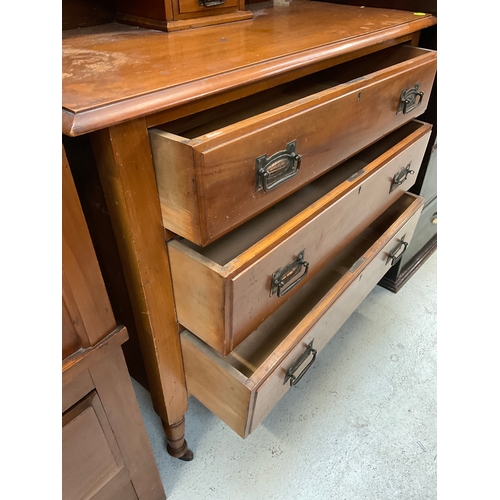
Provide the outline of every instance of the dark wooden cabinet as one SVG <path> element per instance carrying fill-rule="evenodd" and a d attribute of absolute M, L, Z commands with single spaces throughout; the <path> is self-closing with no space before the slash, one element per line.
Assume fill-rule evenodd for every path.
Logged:
<path fill-rule="evenodd" d="M 63 500 L 101 499 L 120 500 L 164 500 L 165 495 L 121 348 L 128 337 L 126 328 L 116 323 L 82 211 L 65 153 L 63 148 L 62 166 L 63 214 L 62 257 L 62 492 Z"/>

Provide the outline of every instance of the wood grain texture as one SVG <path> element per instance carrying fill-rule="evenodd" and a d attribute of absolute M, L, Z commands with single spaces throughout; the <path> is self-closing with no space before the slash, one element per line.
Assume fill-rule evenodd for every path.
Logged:
<path fill-rule="evenodd" d="M 179 323 L 185 327 L 197 332 L 202 339 L 217 350 L 225 353 L 229 347 L 230 341 L 227 334 L 227 314 L 232 310 L 226 307 L 226 285 L 221 267 L 198 254 L 194 251 L 185 247 L 176 240 L 170 240 L 169 245 L 169 252 L 177 315 Z"/>
<path fill-rule="evenodd" d="M 110 213 L 133 309 L 146 368 L 150 390 L 155 410 L 166 424 L 173 424 L 182 419 L 187 409 L 187 396 L 170 277 L 170 271 L 161 222 L 161 217 L 147 131 L 143 119 L 98 132 L 92 139 L 102 185 Z"/>
<path fill-rule="evenodd" d="M 130 479 L 133 484 L 136 495 L 139 499 L 162 500 L 166 497 L 148 437 L 131 382 L 123 354 L 120 350 L 115 350 L 102 362 L 93 365 L 90 370 L 91 377 L 98 388 L 100 400 L 112 428 Z M 119 413 L 115 410 L 120 407 Z"/>
<path fill-rule="evenodd" d="M 338 5 L 297 0 L 289 6 L 255 10 L 252 20 L 173 33 L 167 33 L 117 25 L 66 31 L 63 38 L 63 134 L 77 135 L 143 116 L 270 79 L 327 60 L 334 66 L 335 58 L 393 40 L 408 35 L 435 24 L 436 20 L 432 15 L 416 16 L 409 12 Z M 343 43 L 347 37 L 350 44 Z"/>
<path fill-rule="evenodd" d="M 248 424 L 248 417 L 252 394 L 250 390 L 246 385 L 246 379 L 235 369 L 220 359 L 211 355 L 206 345 L 192 335 L 187 335 L 187 329 L 181 333 L 181 340 L 186 370 L 186 376 L 189 393 L 194 396 L 211 411 L 220 418 L 238 434 L 242 437 L 246 437 Z"/>
<path fill-rule="evenodd" d="M 115 329 L 116 323 L 95 253 L 82 210 L 66 156 L 63 147 L 62 154 L 62 262 L 63 274 L 62 288 L 63 300 L 63 359 L 73 352 L 80 347 L 88 347 L 96 344 Z"/>
<path fill-rule="evenodd" d="M 381 214 L 414 183 L 431 130 L 430 125 L 414 122 L 366 151 L 354 158 L 309 187 L 296 193 L 269 212 L 234 231 L 214 245 L 198 251 L 175 239 L 169 242 L 173 284 L 177 310 L 180 323 L 223 355 L 227 355 L 256 329 L 259 325 L 320 271 L 325 264 Z M 271 277 L 274 272 L 292 262 L 303 249 L 309 265 L 307 276 L 285 296 L 271 295 Z M 414 171 L 405 182 L 390 192 L 393 175 L 410 163 Z M 284 223 L 269 233 L 265 232 L 279 222 Z M 243 248 L 245 241 L 256 241 L 252 246 Z M 348 179 L 350 171 L 355 173 L 352 180 Z M 299 207 L 304 207 L 303 211 L 295 211 Z"/>
<path fill-rule="evenodd" d="M 163 224 L 176 234 L 188 235 L 188 240 L 197 241 L 201 239 L 200 226 L 203 216 L 199 211 L 198 191 L 195 176 L 195 168 L 192 148 L 186 144 L 183 138 L 167 132 L 159 131 L 150 134 L 151 147 L 154 163 L 163 167 L 155 170 Z"/>
<path fill-rule="evenodd" d="M 223 357 L 186 330 L 181 333 L 183 352 L 187 369 L 186 376 L 190 393 L 204 404 L 242 437 L 248 436 L 290 388 L 290 384 L 284 384 L 284 376 L 287 370 L 304 351 L 304 346 L 314 338 L 313 346 L 319 352 L 387 270 L 387 257 L 404 235 L 409 242 L 423 206 L 423 198 L 406 193 L 369 228 L 313 280 L 285 304 L 229 356 Z M 234 394 L 245 394 L 234 398 L 239 404 L 231 405 Z"/>
<path fill-rule="evenodd" d="M 125 327 L 117 330 L 94 347 L 90 348 L 73 363 L 65 365 L 63 372 L 63 486 L 64 498 L 91 498 L 95 500 L 109 500 L 119 498 L 142 500 L 164 500 L 165 496 L 162 484 L 125 362 L 121 347 L 127 337 Z"/>
<path fill-rule="evenodd" d="M 371 259 L 369 253 L 365 255 L 365 261 L 359 269 L 349 270 L 347 274 L 356 277 L 334 301 L 316 323 L 312 323 L 315 319 L 315 311 L 311 311 L 311 315 L 306 321 L 315 326 L 309 326 L 310 332 L 300 340 L 300 344 L 280 365 L 280 369 L 274 371 L 273 375 L 265 380 L 256 390 L 255 410 L 253 415 L 251 432 L 257 427 L 269 412 L 290 388 L 289 384 L 283 384 L 284 376 L 287 370 L 302 353 L 305 347 L 312 341 L 314 349 L 320 352 L 348 318 L 367 296 L 387 269 L 387 255 L 393 248 L 398 239 L 405 235 L 405 240 L 410 240 L 418 219 L 422 205 L 413 213 L 410 218 Z M 320 309 L 325 307 L 325 303 L 329 303 L 332 295 L 331 291 L 316 307 Z M 309 360 L 306 360 L 297 370 L 296 375 L 298 376 Z M 304 327 L 304 322 L 300 322 L 298 328 Z"/>
<path fill-rule="evenodd" d="M 146 375 L 132 309 L 118 251 L 118 247 L 109 215 L 109 212 L 100 181 L 97 167 L 92 150 L 90 135 L 86 135 L 74 138 L 63 136 L 63 142 L 89 230 L 115 317 L 119 324 L 126 325 L 129 338 L 122 347 L 131 376 L 144 387 L 148 387 Z"/>
<path fill-rule="evenodd" d="M 193 160 L 177 172 L 174 179 L 184 176 L 183 184 L 188 185 L 190 189 L 178 191 L 176 182 L 158 184 L 164 212 L 170 212 L 171 218 L 164 217 L 164 223 L 167 228 L 200 245 L 204 246 L 218 238 L 380 138 L 425 111 L 436 70 L 436 53 L 401 45 L 369 56 L 353 64 L 347 63 L 309 78 L 251 98 L 244 108 L 240 102 L 234 108 L 243 107 L 236 112 L 228 107 L 193 117 L 184 125 L 183 140 L 177 135 L 164 134 L 159 128 L 151 131 L 155 169 L 161 180 L 169 175 L 162 169 L 172 170 L 172 165 L 162 151 L 176 149 L 180 144 L 193 150 Z M 264 154 L 268 157 L 284 149 L 290 141 L 296 141 L 296 151 L 302 158 L 299 173 L 270 192 L 256 189 L 256 158 Z M 421 104 L 408 114 L 397 113 L 402 90 L 414 87 L 418 82 L 424 95 Z M 193 190 L 198 198 L 199 208 L 190 221 L 177 222 L 176 215 L 182 208 L 181 217 L 192 204 Z M 169 132 L 169 127 L 180 127 L 174 123 L 161 127 Z M 160 152 L 154 150 L 162 144 Z"/>
<path fill-rule="evenodd" d="M 76 406 L 63 415 L 62 440 L 62 490 L 63 498 L 70 500 L 80 500 L 84 498 L 92 498 L 108 483 L 119 477 L 121 483 L 128 483 L 128 489 L 134 491 L 129 479 L 120 475 L 124 467 L 124 463 L 112 429 L 107 419 L 106 414 L 97 395 L 94 391 Z M 137 498 L 134 494 L 133 498 Z"/>

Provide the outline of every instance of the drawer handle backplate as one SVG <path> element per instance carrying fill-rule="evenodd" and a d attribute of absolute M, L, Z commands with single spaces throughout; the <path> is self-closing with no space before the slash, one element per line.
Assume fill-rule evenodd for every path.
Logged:
<path fill-rule="evenodd" d="M 391 186 L 390 191 L 391 192 L 406 181 L 408 175 L 412 175 L 416 172 L 410 168 L 411 164 L 411 161 L 408 165 L 396 173 L 393 178 Z"/>
<path fill-rule="evenodd" d="M 305 249 L 299 253 L 294 261 L 288 264 L 284 268 L 280 268 L 273 273 L 271 283 L 271 295 L 277 294 L 278 297 L 282 297 L 298 284 L 308 273 L 309 263 L 304 260 L 304 255 Z M 303 268 L 302 274 L 298 275 Z"/>
<path fill-rule="evenodd" d="M 406 89 L 402 91 L 398 108 L 397 113 L 403 112 L 404 115 L 412 111 L 420 105 L 422 101 L 424 95 L 424 91 L 419 91 L 420 83 L 417 83 L 414 88 Z"/>
<path fill-rule="evenodd" d="M 290 385 L 291 387 L 296 385 L 307 371 L 315 360 L 317 354 L 317 350 L 313 348 L 314 338 L 307 346 L 305 351 L 301 355 L 288 369 L 286 372 L 283 384 L 290 380 Z M 297 377 L 294 373 L 302 364 L 307 358 L 312 353 L 312 359 Z"/>
<path fill-rule="evenodd" d="M 287 144 L 286 149 L 275 153 L 268 158 L 267 155 L 262 155 L 256 158 L 256 190 L 262 190 L 266 192 L 273 190 L 294 176 L 299 172 L 301 161 L 301 156 L 296 153 L 296 142 L 295 140 Z"/>
<path fill-rule="evenodd" d="M 207 8 L 224 4 L 226 0 L 199 0 L 199 5 Z"/>
<path fill-rule="evenodd" d="M 401 239 L 397 246 L 390 252 L 387 258 L 386 265 L 390 262 L 392 267 L 399 259 L 400 259 L 406 250 L 408 246 L 408 242 L 405 241 L 406 234 Z"/>

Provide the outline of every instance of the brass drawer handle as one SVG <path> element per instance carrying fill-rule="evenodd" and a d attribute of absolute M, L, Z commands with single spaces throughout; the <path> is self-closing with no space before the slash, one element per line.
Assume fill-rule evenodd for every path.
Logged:
<path fill-rule="evenodd" d="M 306 350 L 301 354 L 301 355 L 288 369 L 285 375 L 283 385 L 290 379 L 290 387 L 295 386 L 300 380 L 310 367 L 315 360 L 318 351 L 312 348 L 314 339 L 307 345 Z M 294 373 L 302 364 L 307 358 L 312 353 L 312 359 L 297 377 Z"/>
<path fill-rule="evenodd" d="M 199 0 L 199 5 L 205 7 L 211 7 L 215 6 L 222 5 L 224 4 L 226 0 Z"/>
<path fill-rule="evenodd" d="M 406 181 L 408 175 L 412 175 L 416 172 L 410 168 L 411 164 L 411 161 L 407 166 L 402 169 L 395 174 L 392 181 L 390 191 L 391 192 Z"/>
<path fill-rule="evenodd" d="M 274 272 L 272 276 L 271 287 L 271 296 L 277 293 L 277 297 L 282 297 L 298 284 L 308 273 L 309 263 L 304 260 L 304 255 L 305 249 L 298 254 L 296 259 L 292 262 Z M 303 267 L 304 269 L 303 273 L 299 275 L 299 274 Z"/>
<path fill-rule="evenodd" d="M 267 158 L 267 155 L 262 155 L 256 158 L 256 191 L 261 189 L 266 192 L 273 190 L 294 176 L 299 172 L 301 161 L 301 156 L 296 153 L 296 142 L 295 140 L 287 144 L 286 149 L 278 152 Z"/>
<path fill-rule="evenodd" d="M 417 83 L 414 88 L 407 89 L 403 90 L 400 97 L 400 101 L 397 113 L 403 112 L 404 115 L 416 109 L 421 103 L 425 92 L 419 91 L 420 83 Z"/>
<path fill-rule="evenodd" d="M 406 250 L 408 246 L 408 242 L 405 241 L 406 234 L 401 239 L 397 246 L 389 253 L 386 263 L 386 266 L 390 261 L 392 267 L 402 256 Z M 400 252 L 401 248 L 403 250 Z"/>

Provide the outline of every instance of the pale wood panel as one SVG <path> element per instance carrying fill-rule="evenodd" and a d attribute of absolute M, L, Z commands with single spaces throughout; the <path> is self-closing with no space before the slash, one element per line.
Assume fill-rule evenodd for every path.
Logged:
<path fill-rule="evenodd" d="M 209 348 L 185 329 L 181 334 L 181 338 L 188 391 L 192 395 L 234 430 L 238 434 L 244 438 L 246 434 L 248 415 L 251 399 L 251 391 L 246 385 L 246 378 L 234 368 L 215 356 L 211 355 Z"/>
<path fill-rule="evenodd" d="M 195 178 L 193 152 L 191 148 L 183 143 L 184 139 L 166 132 L 159 132 L 150 136 L 152 153 L 155 165 L 162 165 L 162 168 L 156 168 L 156 178 L 160 199 L 163 224 L 177 234 L 186 234 L 190 240 L 200 240 L 200 215 L 198 209 L 198 196 Z"/>
<path fill-rule="evenodd" d="M 199 337 L 220 352 L 225 352 L 230 341 L 225 333 L 228 329 L 226 323 L 231 314 L 231 305 L 226 309 L 226 285 L 222 275 L 222 268 L 190 249 L 185 247 L 176 240 L 171 240 L 168 245 L 177 316 L 179 323 L 190 330 L 197 332 Z"/>

